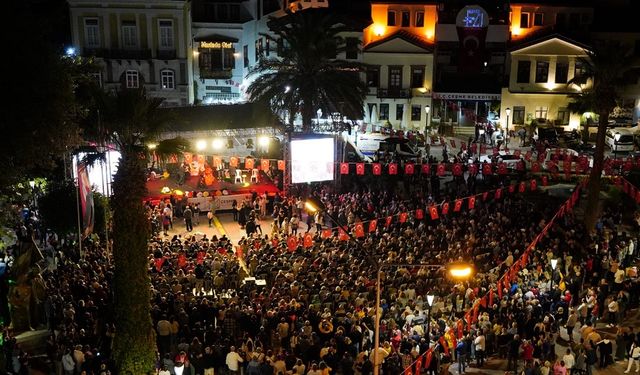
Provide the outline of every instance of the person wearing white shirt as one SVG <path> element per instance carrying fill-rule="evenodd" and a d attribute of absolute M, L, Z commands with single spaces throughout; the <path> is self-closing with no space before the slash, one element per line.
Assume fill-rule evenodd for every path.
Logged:
<path fill-rule="evenodd" d="M 226 364 L 229 370 L 232 374 L 238 374 L 239 372 L 239 365 L 243 362 L 243 358 L 234 350 L 237 349 L 233 346 L 231 346 L 230 351 L 227 355 L 226 358 Z"/>
<path fill-rule="evenodd" d="M 625 374 L 630 372 L 630 371 L 633 364 L 634 362 L 636 366 L 636 373 L 640 373 L 640 346 L 639 346 L 634 342 L 631 347 L 630 351 L 629 352 L 629 360 L 627 369 L 624 372 Z"/>
<path fill-rule="evenodd" d="M 575 358 L 573 354 L 571 353 L 571 349 L 568 349 L 567 348 L 566 353 L 562 358 L 568 371 L 569 372 L 574 365 L 575 363 Z"/>
<path fill-rule="evenodd" d="M 475 339 L 474 342 L 475 348 L 475 352 L 477 364 L 478 367 L 482 367 L 484 363 L 484 361 L 486 341 L 485 337 L 482 331 L 480 331 L 478 335 Z"/>

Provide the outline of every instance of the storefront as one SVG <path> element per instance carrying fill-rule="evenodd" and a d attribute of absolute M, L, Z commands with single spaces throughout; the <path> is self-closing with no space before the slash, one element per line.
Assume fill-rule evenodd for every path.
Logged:
<path fill-rule="evenodd" d="M 479 123 L 484 123 L 496 120 L 498 111 L 500 106 L 500 94 L 478 93 L 465 93 L 433 92 L 433 106 L 432 125 L 442 125 L 472 127 Z"/>

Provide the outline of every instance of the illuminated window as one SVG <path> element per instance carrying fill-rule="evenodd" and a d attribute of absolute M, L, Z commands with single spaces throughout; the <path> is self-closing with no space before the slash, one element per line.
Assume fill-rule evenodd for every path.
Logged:
<path fill-rule="evenodd" d="M 137 31 L 137 27 L 135 21 L 123 21 L 122 26 L 122 44 L 124 48 L 137 48 L 138 44 Z"/>
<path fill-rule="evenodd" d="M 389 88 L 400 88 L 402 84 L 402 67 L 389 67 Z"/>
<path fill-rule="evenodd" d="M 416 17 L 415 26 L 418 27 L 424 27 L 424 12 L 416 12 Z"/>
<path fill-rule="evenodd" d="M 569 66 L 568 62 L 557 62 L 556 64 L 556 68 L 555 83 L 567 83 L 568 79 L 568 72 Z"/>
<path fill-rule="evenodd" d="M 520 28 L 528 28 L 530 27 L 529 16 L 530 18 L 530 13 L 524 12 L 522 14 L 521 12 L 520 24 Z"/>
<path fill-rule="evenodd" d="M 101 43 L 100 42 L 100 35 L 99 24 L 98 19 L 94 18 L 89 18 L 84 20 L 85 36 L 85 46 L 91 48 L 95 48 L 100 47 Z"/>
<path fill-rule="evenodd" d="M 543 26 L 543 23 L 544 17 L 543 13 L 535 13 L 534 16 L 533 25 L 536 26 Z"/>
<path fill-rule="evenodd" d="M 538 83 L 547 83 L 548 81 L 549 66 L 549 62 L 545 61 L 537 61 L 536 64 L 536 69 L 535 82 Z"/>
<path fill-rule="evenodd" d="M 548 107 L 544 106 L 537 106 L 535 110 L 535 118 L 538 119 L 547 119 L 548 111 Z"/>
<path fill-rule="evenodd" d="M 557 121 L 560 125 L 567 125 L 569 124 L 570 116 L 570 112 L 568 109 L 564 107 L 560 107 L 558 110 Z"/>
<path fill-rule="evenodd" d="M 382 120 L 388 120 L 389 118 L 389 104 L 387 103 L 380 103 L 380 110 L 379 119 Z"/>
<path fill-rule="evenodd" d="M 139 75 L 137 71 L 133 70 L 127 70 L 125 74 L 126 80 L 126 88 L 138 88 L 139 86 Z"/>
<path fill-rule="evenodd" d="M 410 25 L 410 12 L 408 11 L 403 11 L 401 14 L 401 26 L 404 27 L 409 27 Z"/>
<path fill-rule="evenodd" d="M 418 67 L 412 67 L 411 76 L 411 86 L 412 88 L 416 88 L 423 87 L 424 85 L 424 67 L 420 66 Z"/>
<path fill-rule="evenodd" d="M 419 105 L 412 105 L 411 112 L 411 121 L 420 121 L 421 119 L 421 115 L 422 111 L 421 108 L 423 108 Z"/>
<path fill-rule="evenodd" d="M 529 83 L 530 81 L 531 62 L 529 61 L 518 61 L 517 76 L 517 83 Z"/>
<path fill-rule="evenodd" d="M 159 47 L 162 49 L 173 49 L 174 47 L 173 20 L 159 20 Z"/>
<path fill-rule="evenodd" d="M 404 105 L 402 104 L 396 104 L 396 119 L 397 121 L 401 121 L 403 117 L 404 113 Z"/>
<path fill-rule="evenodd" d="M 390 26 L 396 26 L 396 15 L 395 11 L 388 11 L 387 16 L 387 25 Z"/>
<path fill-rule="evenodd" d="M 525 116 L 525 107 L 523 106 L 514 106 L 512 112 L 513 117 L 512 119 L 512 123 L 515 124 L 522 125 L 524 124 Z"/>
<path fill-rule="evenodd" d="M 162 89 L 165 90 L 171 90 L 175 89 L 175 85 L 174 72 L 171 70 L 165 70 L 161 71 L 161 81 Z"/>

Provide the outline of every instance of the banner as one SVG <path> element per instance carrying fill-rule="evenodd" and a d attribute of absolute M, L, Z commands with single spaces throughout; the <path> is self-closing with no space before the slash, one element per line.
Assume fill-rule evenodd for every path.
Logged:
<path fill-rule="evenodd" d="M 92 233 L 94 224 L 94 208 L 93 193 L 92 191 L 86 164 L 82 162 L 77 162 L 77 168 L 78 184 L 81 215 L 83 226 L 83 234 L 86 236 Z"/>

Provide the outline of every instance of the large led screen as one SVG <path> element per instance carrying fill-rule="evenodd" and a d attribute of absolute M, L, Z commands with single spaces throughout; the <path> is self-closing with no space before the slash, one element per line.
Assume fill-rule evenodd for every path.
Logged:
<path fill-rule="evenodd" d="M 331 138 L 321 138 L 315 139 L 291 140 L 291 168 L 292 183 L 303 183 L 332 180 L 334 179 L 334 140 Z"/>

